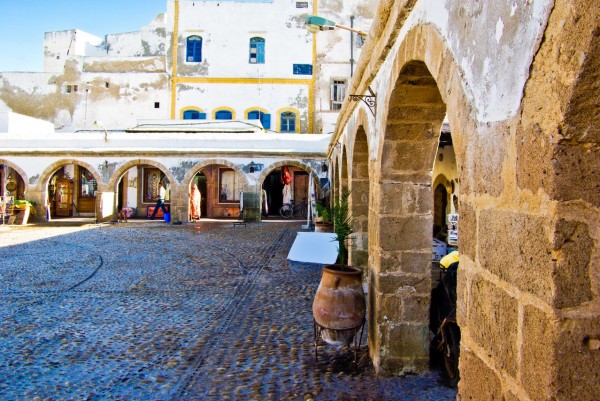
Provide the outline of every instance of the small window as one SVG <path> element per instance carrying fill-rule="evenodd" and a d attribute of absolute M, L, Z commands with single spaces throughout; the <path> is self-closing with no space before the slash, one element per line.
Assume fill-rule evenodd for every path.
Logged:
<path fill-rule="evenodd" d="M 271 115 L 258 110 L 254 110 L 249 112 L 248 113 L 248 119 L 251 120 L 260 120 L 262 125 L 264 129 L 270 129 L 271 127 Z"/>
<path fill-rule="evenodd" d="M 73 84 L 69 84 L 67 85 L 66 86 L 66 93 L 73 93 L 78 91 L 78 85 Z"/>
<path fill-rule="evenodd" d="M 331 110 L 341 110 L 342 105 L 345 97 L 346 91 L 346 80 L 339 79 L 335 79 L 332 81 L 331 92 Z"/>
<path fill-rule="evenodd" d="M 189 62 L 202 62 L 202 37 L 198 36 L 191 36 L 187 38 L 186 61 Z"/>
<path fill-rule="evenodd" d="M 109 82 L 105 82 L 105 88 L 109 88 L 110 87 L 110 83 Z"/>
<path fill-rule="evenodd" d="M 220 110 L 215 113 L 215 119 L 218 120 L 231 120 L 232 118 L 232 112 L 228 110 Z"/>
<path fill-rule="evenodd" d="M 296 131 L 296 114 L 292 112 L 284 112 L 280 114 L 281 124 L 281 132 L 288 133 L 295 133 Z"/>
<path fill-rule="evenodd" d="M 258 37 L 254 37 L 250 39 L 250 47 L 249 62 L 255 64 L 265 64 L 265 39 Z"/>
<path fill-rule="evenodd" d="M 296 75 L 312 75 L 313 69 L 311 64 L 293 64 L 293 74 Z"/>
<path fill-rule="evenodd" d="M 154 102 L 154 108 L 156 109 L 160 108 L 160 103 L 158 102 Z"/>
<path fill-rule="evenodd" d="M 236 173 L 233 169 L 225 168 L 219 168 L 219 203 L 239 203 L 240 197 L 240 191 L 239 180 Z"/>

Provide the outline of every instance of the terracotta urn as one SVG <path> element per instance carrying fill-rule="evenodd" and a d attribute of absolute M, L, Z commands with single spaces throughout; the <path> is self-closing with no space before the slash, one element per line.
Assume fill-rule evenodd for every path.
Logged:
<path fill-rule="evenodd" d="M 342 270 L 340 265 L 325 265 L 322 270 L 322 277 L 314 299 L 313 308 L 313 314 L 315 321 L 321 328 L 321 337 L 326 343 L 338 347 L 350 344 L 355 334 L 364 322 L 366 308 L 365 297 L 362 285 L 362 271 L 358 268 L 346 265 Z"/>
<path fill-rule="evenodd" d="M 330 223 L 316 222 L 315 225 L 315 232 L 333 232 L 333 223 L 329 222 Z"/>

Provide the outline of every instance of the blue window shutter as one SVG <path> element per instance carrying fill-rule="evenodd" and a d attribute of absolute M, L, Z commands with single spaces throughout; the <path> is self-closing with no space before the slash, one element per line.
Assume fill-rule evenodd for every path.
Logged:
<path fill-rule="evenodd" d="M 215 119 L 218 120 L 231 120 L 232 118 L 232 114 L 230 111 L 226 110 L 220 110 L 215 113 Z"/>
<path fill-rule="evenodd" d="M 206 113 L 199 113 L 199 119 L 206 120 Z"/>
<path fill-rule="evenodd" d="M 260 119 L 260 116 L 258 111 L 250 111 L 248 114 L 248 118 L 249 120 Z"/>
<path fill-rule="evenodd" d="M 186 110 L 185 112 L 184 110 L 183 118 L 184 120 L 191 119 L 198 119 L 200 118 L 200 114 L 198 111 L 194 110 Z"/>
<path fill-rule="evenodd" d="M 187 38 L 186 51 L 186 62 L 202 62 L 202 37 L 198 36 L 191 36 Z"/>
<path fill-rule="evenodd" d="M 262 124 L 265 129 L 270 129 L 271 127 L 271 115 L 269 114 L 263 114 L 261 120 Z"/>
<path fill-rule="evenodd" d="M 263 41 L 257 44 L 257 63 L 265 64 L 265 46 L 264 39 Z"/>
<path fill-rule="evenodd" d="M 265 39 L 258 37 L 254 37 L 250 39 L 249 63 L 259 63 L 263 64 L 265 61 Z"/>

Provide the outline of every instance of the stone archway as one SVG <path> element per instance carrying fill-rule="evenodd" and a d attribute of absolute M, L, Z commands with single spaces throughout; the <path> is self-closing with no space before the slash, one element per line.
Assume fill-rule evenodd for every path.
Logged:
<path fill-rule="evenodd" d="M 303 171 L 312 176 L 314 185 L 316 189 L 316 194 L 315 192 L 316 199 L 320 199 L 323 195 L 318 174 L 312 167 L 301 162 L 293 160 L 282 160 L 266 166 L 261 172 L 256 181 L 256 186 L 262 191 L 264 188 L 268 193 L 269 191 L 268 185 L 272 185 L 273 179 L 271 175 L 279 168 L 284 166 L 295 167 Z M 270 194 L 267 193 L 268 203 L 272 206 L 269 206 L 269 215 L 277 215 L 277 211 L 281 204 L 281 199 L 275 197 L 269 198 Z M 276 187 L 276 190 L 280 190 L 280 187 Z"/>
<path fill-rule="evenodd" d="M 109 182 L 107 186 L 107 200 L 110 196 L 109 202 L 112 206 L 107 212 L 114 219 L 116 214 L 133 203 L 132 208 L 136 209 L 136 213 L 129 216 L 139 217 L 143 217 L 145 208 L 149 206 L 154 206 L 154 202 L 144 201 L 143 188 L 138 188 L 138 185 L 144 185 L 145 177 L 138 177 L 138 171 L 130 175 L 130 170 L 137 167 L 154 168 L 159 170 L 165 176 L 169 186 L 169 210 L 175 216 L 179 216 L 176 212 L 178 204 L 176 200 L 180 191 L 180 187 L 174 175 L 162 163 L 148 159 L 134 159 L 121 164 L 112 174 L 109 178 Z M 128 188 L 136 188 L 132 195 L 128 190 Z M 134 201 L 130 200 L 133 196 Z M 128 209 L 129 212 L 134 209 Z"/>
<path fill-rule="evenodd" d="M 79 177 L 71 177 L 72 195 L 73 199 L 67 209 L 72 208 L 72 213 L 67 213 L 62 217 L 66 217 L 78 215 L 91 216 L 97 221 L 98 219 L 106 216 L 103 210 L 101 200 L 106 194 L 106 185 L 102 179 L 102 176 L 96 167 L 87 162 L 77 159 L 61 159 L 49 165 L 41 174 L 37 183 L 38 193 L 38 198 L 42 199 L 41 205 L 35 209 L 44 215 L 46 204 L 51 212 L 57 201 L 52 195 L 53 191 L 51 185 L 51 181 L 59 169 L 72 165 L 77 167 L 75 171 L 82 167 L 91 175 L 90 180 L 94 185 L 96 191 L 94 195 L 90 194 L 85 199 L 80 192 L 83 180 Z"/>
<path fill-rule="evenodd" d="M 340 181 L 339 196 L 337 199 L 341 198 L 342 194 L 349 192 L 349 177 L 348 160 L 349 154 L 347 146 L 343 146 L 341 152 L 340 156 L 341 160 Z"/>
<path fill-rule="evenodd" d="M 350 164 L 351 168 L 349 183 L 350 196 L 349 203 L 354 221 L 354 233 L 352 236 L 352 244 L 349 248 L 349 261 L 351 265 L 363 267 L 365 271 L 368 264 L 368 242 L 370 183 L 369 176 L 369 152 L 367 135 L 363 125 L 360 125 L 356 132 L 352 148 L 352 160 Z"/>
<path fill-rule="evenodd" d="M 385 130 L 380 140 L 376 180 L 374 184 L 374 220 L 372 225 L 375 235 L 369 235 L 369 252 L 372 264 L 370 304 L 369 343 L 373 360 L 380 371 L 391 373 L 426 370 L 429 364 L 428 341 L 429 310 L 431 283 L 432 189 L 432 170 L 442 124 L 446 108 L 435 81 L 424 62 L 420 61 L 409 61 L 400 68 L 393 90 L 390 94 Z"/>

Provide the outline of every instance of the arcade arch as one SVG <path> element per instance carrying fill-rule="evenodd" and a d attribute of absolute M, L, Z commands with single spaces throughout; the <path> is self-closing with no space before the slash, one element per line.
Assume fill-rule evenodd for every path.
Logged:
<path fill-rule="evenodd" d="M 281 178 L 281 169 L 287 167 L 291 175 L 291 181 L 289 187 L 291 199 L 295 202 L 307 201 L 309 186 L 309 176 L 313 176 L 313 183 L 317 199 L 321 199 L 322 193 L 319 183 L 319 178 L 317 172 L 309 166 L 301 162 L 290 160 L 284 160 L 272 164 L 263 170 L 257 179 L 257 183 L 261 189 L 264 216 L 279 216 L 279 210 L 284 200 L 284 184 Z"/>
<path fill-rule="evenodd" d="M 101 176 L 94 166 L 81 160 L 70 159 L 58 161 L 49 166 L 42 174 L 40 182 L 44 185 L 44 203 L 48 208 L 47 213 L 51 218 L 90 217 L 96 219 L 98 214 L 99 194 L 104 191 Z"/>
<path fill-rule="evenodd" d="M 166 191 L 165 208 L 170 211 L 172 199 L 177 190 L 177 186 L 175 178 L 168 169 L 160 163 L 150 160 L 138 159 L 127 162 L 120 166 L 111 178 L 108 187 L 114 191 L 114 214 L 123 211 L 127 217 L 145 218 L 151 216 L 158 199 L 160 182 L 164 184 Z M 157 217 L 162 217 L 162 209 L 157 210 Z"/>
<path fill-rule="evenodd" d="M 194 185 L 198 187 L 200 195 L 200 218 L 205 217 L 211 218 L 230 217 L 238 216 L 240 209 L 240 194 L 248 188 L 249 184 L 246 176 L 239 166 L 227 160 L 220 159 L 206 160 L 191 167 L 185 176 L 181 187 L 185 191 L 180 195 L 184 203 L 185 214 L 189 221 L 196 220 L 192 214 L 191 192 Z"/>
<path fill-rule="evenodd" d="M 388 347 L 388 354 L 381 369 L 388 371 L 416 371 L 426 369 L 429 363 L 428 338 L 418 333 L 428 333 L 431 283 L 431 252 L 433 195 L 432 190 L 432 173 L 440 132 L 446 109 L 436 82 L 423 61 L 412 60 L 405 63 L 400 69 L 389 97 L 385 127 L 380 139 L 376 166 L 372 229 L 377 231 L 369 236 L 369 253 L 372 271 L 371 282 L 374 292 L 371 303 L 369 343 L 374 362 L 381 362 L 382 346 Z M 415 291 L 399 291 L 408 286 Z M 410 113 L 402 113 L 398 110 L 410 110 Z M 395 309 L 389 305 L 401 305 Z M 408 345 L 406 338 L 413 339 Z"/>
<path fill-rule="evenodd" d="M 25 172 L 19 167 L 7 161 L 0 159 L 0 196 L 5 197 L 9 197 L 16 200 L 24 200 L 28 188 L 27 184 L 27 177 Z"/>

